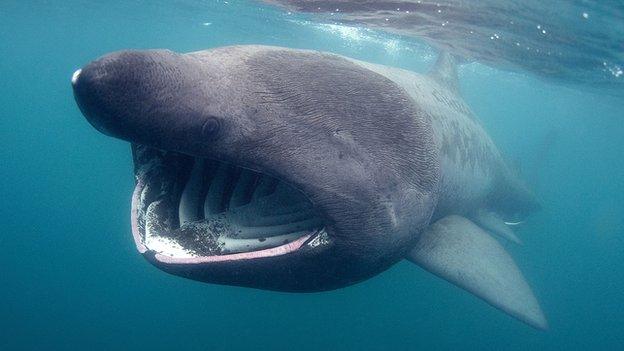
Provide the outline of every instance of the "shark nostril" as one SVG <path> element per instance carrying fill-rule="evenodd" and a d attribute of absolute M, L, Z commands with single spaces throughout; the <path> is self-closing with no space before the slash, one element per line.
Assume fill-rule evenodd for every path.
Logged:
<path fill-rule="evenodd" d="M 208 117 L 204 123 L 203 124 L 201 131 L 203 137 L 208 138 L 215 138 L 215 137 L 218 132 L 220 128 L 220 123 L 218 119 L 214 117 Z"/>

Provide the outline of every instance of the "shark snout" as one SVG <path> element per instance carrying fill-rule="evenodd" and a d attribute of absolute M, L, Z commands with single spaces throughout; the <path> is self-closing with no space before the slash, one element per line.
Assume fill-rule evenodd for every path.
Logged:
<path fill-rule="evenodd" d="M 99 60 L 90 63 L 84 67 L 77 70 L 72 74 L 71 81 L 74 97 L 78 106 L 89 123 L 104 134 L 111 135 L 110 127 L 115 123 L 111 119 L 111 112 L 122 103 L 121 99 L 115 96 L 115 82 L 110 80 L 112 74 L 106 73 L 110 70 L 105 63 Z"/>
<path fill-rule="evenodd" d="M 122 51 L 109 54 L 95 60 L 74 72 L 71 79 L 75 100 L 86 118 L 94 127 L 105 134 L 126 140 L 133 141 L 135 134 L 151 123 L 149 119 L 154 118 L 166 102 L 175 100 L 179 75 L 177 71 L 177 57 L 169 51 L 163 50 L 148 50 L 146 51 Z"/>

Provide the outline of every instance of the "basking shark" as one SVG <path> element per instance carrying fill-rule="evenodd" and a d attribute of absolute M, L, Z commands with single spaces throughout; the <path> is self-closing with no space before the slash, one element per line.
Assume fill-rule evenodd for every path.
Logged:
<path fill-rule="evenodd" d="M 404 258 L 470 292 L 520 320 L 540 329 L 547 328 L 547 321 L 522 273 L 497 239 L 521 242 L 511 228 L 540 206 L 534 195 L 506 164 L 501 154 L 459 94 L 454 57 L 443 53 L 429 74 L 419 74 L 323 52 L 253 45 L 225 47 L 183 54 L 166 50 L 120 51 L 101 57 L 74 73 L 72 83 L 76 102 L 88 121 L 102 133 L 131 142 L 136 182 L 131 209 L 132 232 L 137 249 L 150 263 L 169 273 L 200 281 L 282 291 L 307 292 L 336 289 L 371 278 Z"/>

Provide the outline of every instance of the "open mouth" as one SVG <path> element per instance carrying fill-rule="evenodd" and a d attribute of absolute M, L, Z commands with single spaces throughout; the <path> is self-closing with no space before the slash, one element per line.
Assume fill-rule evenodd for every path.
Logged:
<path fill-rule="evenodd" d="M 313 247 L 328 240 L 323 218 L 304 194 L 286 183 L 268 175 L 219 161 L 197 158 L 175 152 L 163 151 L 141 145 L 133 145 L 136 183 L 132 201 L 132 231 L 137 248 L 141 253 L 152 252 L 160 262 L 186 264 L 260 258 L 282 255 L 297 250 L 307 243 Z"/>

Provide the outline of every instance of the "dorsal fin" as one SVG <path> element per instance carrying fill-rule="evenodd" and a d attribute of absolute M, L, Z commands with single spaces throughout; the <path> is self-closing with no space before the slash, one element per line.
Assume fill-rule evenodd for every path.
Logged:
<path fill-rule="evenodd" d="M 440 84 L 445 86 L 450 89 L 457 90 L 458 86 L 457 59 L 451 54 L 447 52 L 443 51 L 439 54 L 435 63 L 429 73 L 429 76 L 435 80 Z"/>

